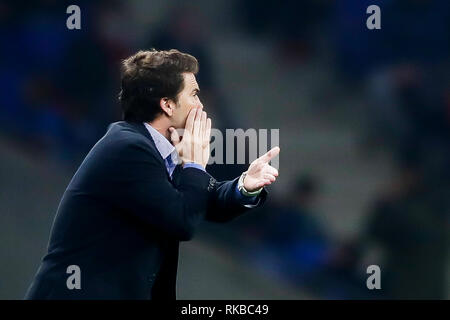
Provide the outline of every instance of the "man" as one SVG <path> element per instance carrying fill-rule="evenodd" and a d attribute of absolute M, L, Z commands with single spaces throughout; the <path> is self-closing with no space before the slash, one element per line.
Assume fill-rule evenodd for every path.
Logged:
<path fill-rule="evenodd" d="M 26 295 L 26 299 L 175 299 L 179 241 L 191 240 L 196 227 L 203 219 L 216 222 L 226 222 L 242 214 L 251 208 L 262 205 L 267 197 L 265 186 L 275 181 L 278 171 L 267 163 L 280 152 L 278 146 L 252 162 L 247 172 L 231 181 L 218 182 L 205 171 L 210 154 L 210 138 L 211 124 L 198 97 L 199 89 L 195 76 L 198 70 L 197 60 L 192 56 L 175 50 L 165 51 L 139 51 L 124 61 L 120 99 L 125 120 L 110 125 L 106 134 L 99 140 L 86 157 L 69 184 L 61 200 L 52 228 L 48 250 Z M 181 138 L 176 131 L 185 128 Z"/>

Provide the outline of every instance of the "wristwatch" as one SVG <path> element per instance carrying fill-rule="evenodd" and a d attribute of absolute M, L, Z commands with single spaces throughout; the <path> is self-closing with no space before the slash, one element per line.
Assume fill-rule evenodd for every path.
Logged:
<path fill-rule="evenodd" d="M 244 187 L 244 181 L 246 174 L 247 176 L 247 171 L 243 173 L 242 174 L 238 182 L 238 189 L 243 195 L 248 196 L 256 196 L 260 193 L 263 188 L 263 187 L 251 192 L 247 191 Z"/>

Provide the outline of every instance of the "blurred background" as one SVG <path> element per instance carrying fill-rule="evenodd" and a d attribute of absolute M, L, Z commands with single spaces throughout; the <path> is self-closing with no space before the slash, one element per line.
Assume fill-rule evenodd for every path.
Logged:
<path fill-rule="evenodd" d="M 0 186 L 0 299 L 22 299 L 46 250 L 51 225 L 60 198 L 77 167 L 95 142 L 105 133 L 108 124 L 122 119 L 118 102 L 120 61 L 140 49 L 178 49 L 196 56 L 200 64 L 199 82 L 202 101 L 216 128 L 253 128 L 280 129 L 280 175 L 276 183 L 269 187 L 270 196 L 265 206 L 226 224 L 203 223 L 192 241 L 181 243 L 178 279 L 178 299 L 448 299 L 450 295 L 449 241 L 450 171 L 450 2 L 446 0 L 325 0 L 279 1 L 272 0 L 122 1 L 18 1 L 0 2 Z M 214 165 L 207 168 L 218 180 L 235 178 L 248 166 Z M 81 30 L 68 30 L 66 8 L 70 3 L 81 7 Z M 368 30 L 366 8 L 373 3 L 381 7 L 381 30 Z M 381 266 L 381 290 L 368 290 L 366 268 L 373 264 Z"/>

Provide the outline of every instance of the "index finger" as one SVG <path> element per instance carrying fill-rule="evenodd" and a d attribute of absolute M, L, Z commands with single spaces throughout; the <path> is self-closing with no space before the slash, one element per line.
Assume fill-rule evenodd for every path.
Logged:
<path fill-rule="evenodd" d="M 265 154 L 260 157 L 259 160 L 265 163 L 267 163 L 273 158 L 279 154 L 280 150 L 279 146 L 275 147 L 270 150 Z"/>

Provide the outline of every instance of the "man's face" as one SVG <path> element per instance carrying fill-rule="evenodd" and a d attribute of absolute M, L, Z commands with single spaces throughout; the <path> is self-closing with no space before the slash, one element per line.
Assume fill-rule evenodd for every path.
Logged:
<path fill-rule="evenodd" d="M 184 128 L 189 113 L 192 108 L 197 107 L 204 108 L 198 96 L 200 91 L 194 73 L 183 73 L 184 81 L 184 87 L 182 91 L 178 94 L 178 98 L 177 105 L 173 113 L 172 122 L 172 126 L 176 128 Z"/>

